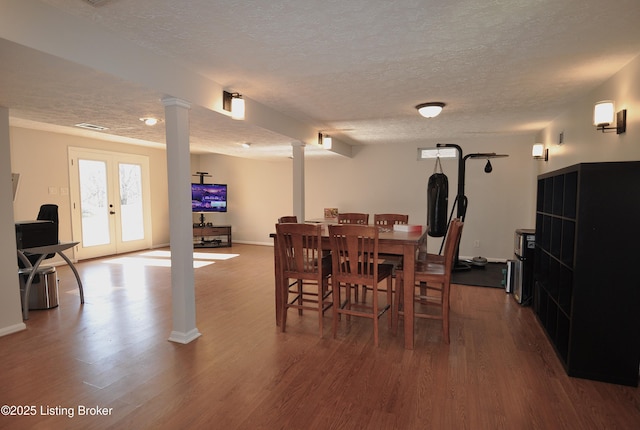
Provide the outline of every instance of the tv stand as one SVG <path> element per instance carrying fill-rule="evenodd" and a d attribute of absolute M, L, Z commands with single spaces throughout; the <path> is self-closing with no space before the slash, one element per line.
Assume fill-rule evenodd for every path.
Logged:
<path fill-rule="evenodd" d="M 207 248 L 228 247 L 232 247 L 232 234 L 230 225 L 220 226 L 216 226 L 209 223 L 205 224 L 202 223 L 193 225 L 193 232 L 194 248 Z"/>

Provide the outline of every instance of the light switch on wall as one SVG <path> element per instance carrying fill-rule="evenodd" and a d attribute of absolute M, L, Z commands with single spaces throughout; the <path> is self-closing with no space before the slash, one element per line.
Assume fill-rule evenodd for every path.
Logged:
<path fill-rule="evenodd" d="M 58 194 L 58 190 L 57 187 L 53 187 L 51 185 L 48 189 L 48 194 L 51 195 L 56 195 Z"/>

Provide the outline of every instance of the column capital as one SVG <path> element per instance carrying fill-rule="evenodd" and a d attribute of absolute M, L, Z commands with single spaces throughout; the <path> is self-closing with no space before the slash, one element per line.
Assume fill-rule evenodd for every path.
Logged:
<path fill-rule="evenodd" d="M 161 101 L 165 107 L 172 106 L 177 106 L 189 109 L 191 108 L 191 103 L 182 99 L 181 99 L 174 97 L 164 97 Z"/>

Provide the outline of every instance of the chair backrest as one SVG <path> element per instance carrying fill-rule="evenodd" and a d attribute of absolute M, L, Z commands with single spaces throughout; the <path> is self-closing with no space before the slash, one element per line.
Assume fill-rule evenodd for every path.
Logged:
<path fill-rule="evenodd" d="M 37 216 L 37 220 L 41 220 L 52 221 L 55 225 L 56 231 L 59 227 L 58 209 L 58 205 L 54 204 L 43 204 L 40 208 Z M 39 256 L 29 256 L 28 258 L 33 265 Z M 49 259 L 54 257 L 56 253 L 51 253 L 46 255 L 45 259 Z M 56 237 L 58 234 L 56 232 Z"/>
<path fill-rule="evenodd" d="M 281 217 L 278 219 L 278 223 L 297 223 L 297 216 L 293 215 L 295 216 L 285 216 Z"/>
<path fill-rule="evenodd" d="M 447 235 L 445 245 L 444 255 L 445 267 L 445 272 L 449 277 L 453 269 L 453 265 L 455 264 L 456 251 L 460 242 L 463 227 L 464 223 L 458 219 L 451 220 L 451 223 Z"/>
<path fill-rule="evenodd" d="M 319 273 L 327 275 L 331 268 L 330 261 L 322 259 L 322 227 L 320 224 L 288 223 L 278 223 L 276 227 L 278 250 L 284 276 L 288 278 L 305 279 L 316 279 Z"/>
<path fill-rule="evenodd" d="M 52 204 L 43 204 L 40 208 L 37 218 L 37 220 L 44 220 L 53 221 L 56 225 L 59 223 L 58 214 L 58 205 Z"/>
<path fill-rule="evenodd" d="M 408 215 L 402 214 L 374 214 L 374 224 L 380 226 L 392 226 L 396 224 L 408 224 Z"/>
<path fill-rule="evenodd" d="M 342 224 L 344 225 L 328 225 L 333 261 L 333 270 L 332 279 L 336 282 L 355 284 L 375 285 L 378 277 L 378 230 L 377 226 L 353 225 Z"/>
<path fill-rule="evenodd" d="M 338 213 L 338 224 L 359 224 L 368 225 L 369 213 Z"/>

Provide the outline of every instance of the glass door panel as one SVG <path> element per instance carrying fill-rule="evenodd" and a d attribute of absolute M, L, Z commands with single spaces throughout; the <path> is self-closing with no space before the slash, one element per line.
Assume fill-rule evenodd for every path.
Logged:
<path fill-rule="evenodd" d="M 150 187 L 148 157 L 136 155 L 78 148 L 69 148 L 70 168 L 70 184 L 72 199 L 72 220 L 73 240 L 81 243 L 76 248 L 76 259 L 93 258 L 151 248 Z"/>
<path fill-rule="evenodd" d="M 107 165 L 105 161 L 78 159 L 80 195 L 80 205 L 82 224 L 82 243 L 83 247 L 88 247 L 100 245 L 104 245 L 112 243 L 110 236 L 108 195 L 107 176 Z"/>
<path fill-rule="evenodd" d="M 124 242 L 143 239 L 145 234 L 144 227 L 141 169 L 140 165 L 119 163 L 119 170 L 120 196 L 121 227 L 121 240 Z"/>

